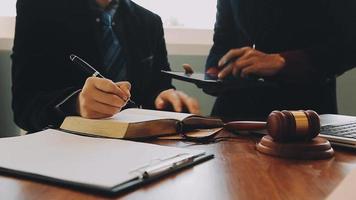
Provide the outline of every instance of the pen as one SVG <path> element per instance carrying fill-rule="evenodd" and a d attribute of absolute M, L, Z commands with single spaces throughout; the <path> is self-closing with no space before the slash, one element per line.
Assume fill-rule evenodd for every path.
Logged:
<path fill-rule="evenodd" d="M 85 71 L 89 74 L 94 77 L 105 78 L 104 76 L 88 63 L 79 57 L 73 54 L 72 54 L 68 57 L 70 57 L 70 60 L 79 66 Z M 129 102 L 133 104 L 136 105 L 136 103 L 130 99 L 128 99 L 128 103 Z"/>
<path fill-rule="evenodd" d="M 79 66 L 85 71 L 89 74 L 94 77 L 105 78 L 104 76 L 99 73 L 101 72 L 99 72 L 93 67 L 88 63 L 79 57 L 73 54 L 70 55 L 70 60 Z"/>

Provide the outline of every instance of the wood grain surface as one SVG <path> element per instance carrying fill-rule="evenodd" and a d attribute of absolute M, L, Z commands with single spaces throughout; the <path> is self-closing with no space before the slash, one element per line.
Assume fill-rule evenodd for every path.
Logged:
<path fill-rule="evenodd" d="M 62 199 L 88 200 L 93 199 L 162 199 L 166 200 L 181 199 L 205 199 L 267 199 L 280 200 L 296 199 L 313 200 L 324 199 L 356 165 L 356 150 L 341 148 L 335 148 L 335 157 L 327 160 L 310 161 L 281 159 L 265 155 L 258 152 L 255 147 L 260 137 L 248 135 L 235 135 L 226 132 L 222 134 L 229 138 L 216 143 L 200 145 L 178 141 L 150 141 L 153 143 L 165 145 L 196 149 L 202 149 L 215 154 L 215 158 L 189 169 L 168 176 L 160 180 L 131 191 L 111 197 L 107 197 L 40 182 L 0 175 L 0 200 L 43 199 L 49 199 L 53 200 Z"/>

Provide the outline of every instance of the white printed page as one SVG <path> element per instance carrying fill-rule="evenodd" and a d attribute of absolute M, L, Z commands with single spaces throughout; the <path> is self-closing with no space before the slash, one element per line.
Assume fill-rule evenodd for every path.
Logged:
<path fill-rule="evenodd" d="M 113 120 L 112 119 L 122 122 L 126 122 L 131 123 L 147 121 L 165 119 L 173 119 L 181 121 L 186 118 L 190 116 L 192 116 L 192 114 L 182 113 L 173 112 L 161 111 L 142 109 L 137 109 L 131 108 L 133 109 L 127 109 L 122 111 L 110 118 L 106 118 L 109 120 Z"/>
<path fill-rule="evenodd" d="M 55 130 L 49 129 L 44 131 L 28 135 L 16 137 L 0 139 L 0 167 L 54 178 L 62 180 L 103 187 L 110 188 L 135 177 L 139 174 L 136 169 L 146 166 L 150 163 L 154 163 L 163 159 L 174 157 L 177 155 L 189 156 L 202 154 L 202 151 L 183 149 L 135 142 L 115 139 L 111 139 L 95 138 L 75 135 Z"/>

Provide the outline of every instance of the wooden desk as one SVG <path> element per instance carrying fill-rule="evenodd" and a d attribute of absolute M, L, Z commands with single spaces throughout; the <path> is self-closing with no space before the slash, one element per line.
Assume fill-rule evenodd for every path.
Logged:
<path fill-rule="evenodd" d="M 258 140 L 258 137 L 237 136 L 235 139 L 207 145 L 193 145 L 181 142 L 163 141 L 153 142 L 159 144 L 197 149 L 202 149 L 215 154 L 215 158 L 211 160 L 181 172 L 169 176 L 163 179 L 131 192 L 117 196 L 112 199 L 163 199 L 167 200 L 180 199 L 270 199 L 276 200 L 279 199 L 313 199 L 312 200 L 323 199 L 331 192 L 346 175 L 351 170 L 356 167 L 356 151 L 354 150 L 337 148 L 335 157 L 329 160 L 315 161 L 303 161 L 280 159 L 264 155 L 255 150 L 255 144 Z M 0 176 L 0 199 L 8 200 L 13 199 L 73 199 L 77 200 L 100 199 L 106 199 L 105 197 L 84 193 L 66 188 L 20 179 L 10 177 Z M 224 133 L 230 136 L 233 134 Z"/>

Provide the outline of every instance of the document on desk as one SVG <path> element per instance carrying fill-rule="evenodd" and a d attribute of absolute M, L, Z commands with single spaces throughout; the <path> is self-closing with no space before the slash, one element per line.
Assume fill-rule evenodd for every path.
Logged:
<path fill-rule="evenodd" d="M 30 178 L 45 180 L 50 182 L 59 183 L 84 189 L 89 189 L 112 193 L 116 193 L 126 189 L 141 185 L 149 180 L 158 178 L 169 173 L 201 162 L 210 159 L 214 155 L 209 155 L 202 151 L 156 145 L 116 139 L 98 138 L 76 135 L 52 129 L 48 129 L 37 133 L 16 137 L 0 139 L 0 171 L 7 174 L 18 175 Z"/>
<path fill-rule="evenodd" d="M 355 200 L 356 198 L 355 186 L 356 182 L 356 169 L 355 169 L 351 171 L 346 177 L 336 188 L 327 199 L 328 200 Z"/>

